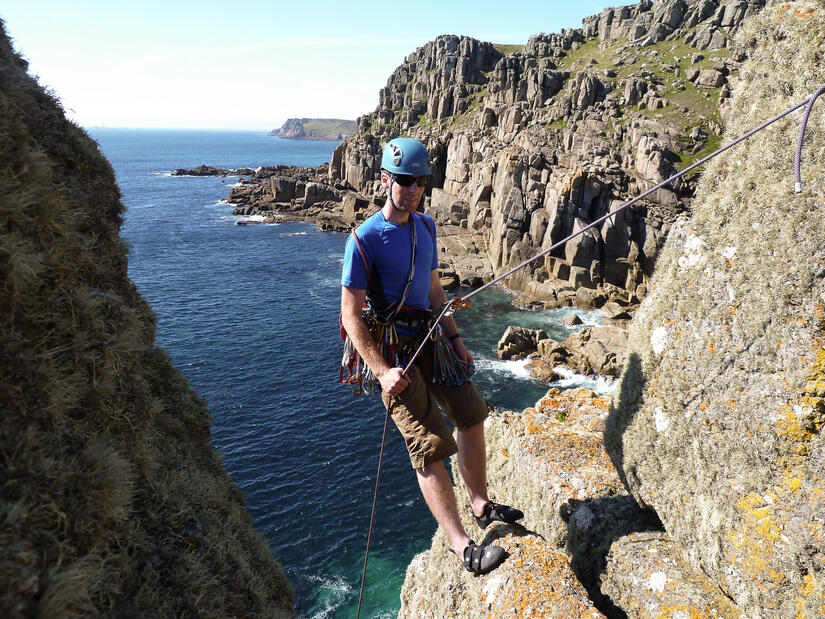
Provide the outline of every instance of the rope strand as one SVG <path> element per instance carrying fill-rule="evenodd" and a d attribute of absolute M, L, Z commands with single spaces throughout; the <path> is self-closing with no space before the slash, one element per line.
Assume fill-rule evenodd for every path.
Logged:
<path fill-rule="evenodd" d="M 807 104 L 808 109 L 804 119 L 797 146 L 796 157 L 798 163 L 801 159 L 801 149 L 808 117 L 814 102 L 825 90 L 824 84 L 816 92 L 736 139 L 665 180 L 592 222 L 578 231 L 573 233 L 546 249 L 519 264 L 468 294 L 462 297 L 448 301 L 435 323 L 435 325 L 446 315 L 456 301 L 465 302 L 477 294 L 566 243 L 590 229 L 602 223 L 606 220 L 703 164 Z M 411 358 L 403 372 L 405 375 L 423 349 L 423 344 Z M 801 179 L 797 162 L 797 192 L 801 190 Z M 428 338 L 435 326 L 429 331 Z"/>

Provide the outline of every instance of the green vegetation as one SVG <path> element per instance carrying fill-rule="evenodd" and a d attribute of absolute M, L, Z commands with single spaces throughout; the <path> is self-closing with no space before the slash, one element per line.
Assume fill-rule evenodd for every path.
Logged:
<path fill-rule="evenodd" d="M 706 141 L 703 149 L 696 153 L 683 156 L 677 154 L 676 156 L 678 163 L 677 170 L 683 170 L 716 150 L 722 145 L 722 137 L 710 134 Z M 698 174 L 700 170 L 698 170 L 687 175 L 686 178 L 690 178 L 693 173 Z"/>
<path fill-rule="evenodd" d="M 560 118 L 552 122 L 545 124 L 545 129 L 551 132 L 555 132 L 562 131 L 567 128 L 568 124 L 568 120 L 565 116 L 565 118 Z"/>
<path fill-rule="evenodd" d="M 611 53 L 617 49 L 623 48 L 626 44 L 625 39 L 618 40 L 607 47 L 602 48 L 599 43 L 599 39 L 597 37 L 587 40 L 576 49 L 570 49 L 565 56 L 558 61 L 559 68 L 567 70 L 571 72 L 585 67 L 590 60 L 596 60 L 597 65 L 601 65 L 604 69 L 609 64 L 612 66 L 609 59 Z"/>
<path fill-rule="evenodd" d="M 493 44 L 494 48 L 501 53 L 506 56 L 511 54 L 517 52 L 521 51 L 526 45 L 520 44 Z"/>
<path fill-rule="evenodd" d="M 303 123 L 306 131 L 315 133 L 317 135 L 330 135 L 341 134 L 350 135 L 355 131 L 356 122 L 351 120 L 331 119 L 309 119 Z"/>

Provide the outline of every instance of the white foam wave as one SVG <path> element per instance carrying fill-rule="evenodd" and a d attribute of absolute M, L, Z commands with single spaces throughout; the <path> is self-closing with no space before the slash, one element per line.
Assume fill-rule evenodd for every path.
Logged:
<path fill-rule="evenodd" d="M 307 579 L 311 582 L 315 583 L 316 592 L 320 593 L 319 597 L 323 598 L 328 597 L 324 601 L 324 607 L 310 617 L 313 619 L 325 619 L 332 616 L 345 599 L 353 592 L 353 587 L 346 582 L 341 576 L 333 578 L 313 575 L 307 575 Z"/>
<path fill-rule="evenodd" d="M 265 217 L 261 215 L 249 215 L 245 216 L 232 217 L 236 222 L 238 221 L 265 222 Z"/>
<path fill-rule="evenodd" d="M 511 361 L 506 361 L 493 358 L 481 357 L 476 357 L 475 362 L 477 369 L 495 373 L 501 375 L 511 375 L 525 380 L 530 379 L 530 373 L 526 366 L 529 360 Z"/>
<path fill-rule="evenodd" d="M 600 394 L 609 394 L 614 393 L 618 382 L 617 380 L 598 376 L 594 377 L 590 377 L 578 374 L 566 367 L 562 366 L 554 367 L 554 371 L 561 376 L 560 380 L 551 382 L 549 386 L 553 388 L 567 389 L 580 388 L 585 388 Z"/>

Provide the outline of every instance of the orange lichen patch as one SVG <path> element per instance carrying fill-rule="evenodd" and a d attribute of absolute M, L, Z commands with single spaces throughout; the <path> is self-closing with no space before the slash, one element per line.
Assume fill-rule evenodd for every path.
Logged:
<path fill-rule="evenodd" d="M 498 542 L 511 555 L 500 570 L 506 570 L 500 575 L 503 580 L 497 588 L 497 595 L 489 595 L 490 608 L 489 617 L 538 618 L 550 617 L 567 618 L 593 618 L 602 617 L 601 613 L 594 609 L 588 599 L 587 594 L 570 567 L 566 555 L 554 549 L 541 538 L 530 536 L 517 537 L 509 533 Z"/>
<path fill-rule="evenodd" d="M 798 10 L 797 9 L 794 13 L 797 18 L 807 18 L 815 14 L 815 11 L 812 9 L 807 9 L 802 11 Z"/>
<path fill-rule="evenodd" d="M 802 486 L 804 481 L 803 476 L 801 472 L 796 472 L 795 474 L 785 473 L 783 480 L 784 485 L 788 487 L 791 492 L 795 492 Z"/>
<path fill-rule="evenodd" d="M 728 531 L 728 542 L 739 551 L 738 564 L 742 571 L 755 577 L 761 577 L 767 574 L 772 580 L 774 575 L 779 576 L 772 568 L 774 556 L 774 545 L 780 539 L 781 531 L 772 518 L 774 510 L 772 504 L 768 504 L 762 497 L 754 493 L 749 493 L 741 497 L 736 506 L 742 517 L 736 529 Z"/>
<path fill-rule="evenodd" d="M 709 352 L 712 354 L 715 354 L 716 352 L 716 348 L 714 343 L 713 342 L 709 342 L 707 347 Z"/>
<path fill-rule="evenodd" d="M 795 405 L 785 404 L 780 409 L 780 416 L 775 425 L 777 436 L 784 440 L 786 450 L 793 455 L 806 456 L 810 454 L 810 444 L 813 438 L 817 436 L 825 422 L 825 398 L 804 396 Z"/>
<path fill-rule="evenodd" d="M 796 600 L 796 618 L 800 619 L 804 619 L 809 616 L 807 612 L 808 602 L 809 596 L 814 592 L 815 586 L 815 580 L 811 574 L 806 574 L 802 580 L 802 584 L 799 590 L 799 596 Z M 823 609 L 820 608 L 819 616 L 823 616 Z"/>

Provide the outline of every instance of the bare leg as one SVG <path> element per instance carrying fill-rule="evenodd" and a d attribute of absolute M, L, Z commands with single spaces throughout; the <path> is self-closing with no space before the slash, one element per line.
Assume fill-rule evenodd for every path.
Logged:
<path fill-rule="evenodd" d="M 430 510 L 439 525 L 445 533 L 453 550 L 459 558 L 463 558 L 463 552 L 469 541 L 460 519 L 458 512 L 455 494 L 452 484 L 443 462 L 439 461 L 427 465 L 424 469 L 416 469 L 417 477 L 421 491 Z"/>
<path fill-rule="evenodd" d="M 461 474 L 469 493 L 471 506 L 475 515 L 480 515 L 484 506 L 489 500 L 487 489 L 486 466 L 486 450 L 484 436 L 484 423 L 481 422 L 473 426 L 458 431 L 457 436 L 459 470 Z"/>

